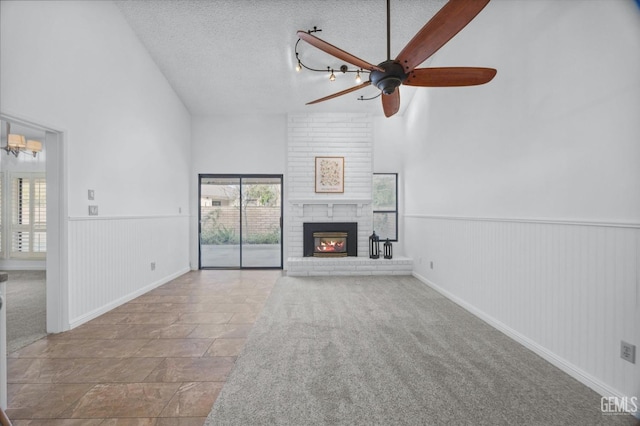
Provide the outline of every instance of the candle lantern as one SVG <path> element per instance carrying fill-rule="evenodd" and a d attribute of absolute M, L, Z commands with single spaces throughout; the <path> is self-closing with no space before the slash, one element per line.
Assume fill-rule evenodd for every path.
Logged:
<path fill-rule="evenodd" d="M 369 257 L 372 259 L 378 259 L 379 257 L 380 250 L 379 243 L 379 237 L 373 230 L 373 234 L 369 237 Z"/>
<path fill-rule="evenodd" d="M 388 238 L 387 238 L 385 243 L 384 244 L 384 258 L 387 259 L 392 259 L 392 245 Z"/>

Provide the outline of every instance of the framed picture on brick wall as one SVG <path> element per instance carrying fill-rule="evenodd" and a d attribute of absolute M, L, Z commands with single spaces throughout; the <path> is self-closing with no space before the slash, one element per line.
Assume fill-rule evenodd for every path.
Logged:
<path fill-rule="evenodd" d="M 344 157 L 315 157 L 315 193 L 344 193 Z"/>

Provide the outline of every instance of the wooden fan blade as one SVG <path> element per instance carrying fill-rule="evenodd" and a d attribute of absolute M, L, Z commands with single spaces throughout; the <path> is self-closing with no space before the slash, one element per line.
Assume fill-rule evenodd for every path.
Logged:
<path fill-rule="evenodd" d="M 319 99 L 309 102 L 305 105 L 309 105 L 314 104 L 321 102 L 347 94 L 365 87 L 370 85 L 372 83 L 369 81 L 367 81 L 359 85 L 350 88 Z"/>
<path fill-rule="evenodd" d="M 428 21 L 399 54 L 396 59 L 403 67 L 406 74 L 412 70 L 423 62 L 432 55 L 468 24 L 489 2 L 489 0 L 450 0 L 432 19 Z"/>
<path fill-rule="evenodd" d="M 411 86 L 432 87 L 442 87 L 469 86 L 485 84 L 493 79 L 497 72 L 494 68 L 459 67 L 443 67 L 441 68 L 424 68 L 414 69 L 408 76 L 403 84 Z"/>
<path fill-rule="evenodd" d="M 298 37 L 315 47 L 333 56 L 357 67 L 371 71 L 375 70 L 383 72 L 385 71 L 383 69 L 375 65 L 369 63 L 347 52 L 304 31 L 301 30 L 297 32 Z"/>
<path fill-rule="evenodd" d="M 388 95 L 382 93 L 382 104 L 385 116 L 390 117 L 398 112 L 400 105 L 400 92 L 399 88 L 396 88 L 393 93 Z"/>

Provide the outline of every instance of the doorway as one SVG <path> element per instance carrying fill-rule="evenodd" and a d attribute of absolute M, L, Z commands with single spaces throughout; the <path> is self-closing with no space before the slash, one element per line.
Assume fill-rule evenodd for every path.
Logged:
<path fill-rule="evenodd" d="M 6 284 L 6 317 L 7 355 L 47 335 L 46 312 L 46 275 L 47 233 L 47 178 L 46 180 L 48 149 L 45 130 L 7 120 L 1 120 L 0 145 L 4 151 L 0 157 L 0 269 L 8 271 L 8 280 Z M 14 142 L 10 147 L 9 138 Z"/>
<path fill-rule="evenodd" d="M 201 174 L 199 178 L 199 269 L 220 268 L 239 269 L 264 268 L 283 269 L 282 230 L 282 218 L 283 214 L 282 197 L 283 175 L 231 175 Z"/>
<path fill-rule="evenodd" d="M 47 153 L 41 152 L 36 158 L 45 157 L 46 191 L 46 229 L 33 229 L 35 238 L 38 231 L 39 248 L 46 244 L 46 261 L 40 259 L 41 266 L 34 269 L 46 269 L 45 309 L 46 313 L 46 332 L 51 333 L 60 332 L 68 329 L 66 273 L 66 262 L 67 258 L 66 247 L 66 207 L 64 201 L 65 188 L 64 149 L 64 131 L 38 124 L 34 121 L 13 115 L 8 115 L 0 112 L 0 121 L 12 123 L 13 129 L 23 128 L 25 135 L 29 134 L 28 128 L 42 133 L 36 138 L 40 140 L 43 132 L 44 136 L 43 146 Z M 0 406 L 6 406 L 7 397 L 6 376 L 6 358 L 0 356 Z M 0 210 L 6 238 L 8 233 L 9 213 L 5 204 Z M 7 184 L 9 169 L 7 159 L 11 155 L 5 154 L 0 174 Z M 6 258 L 4 254 L 3 268 L 15 270 L 20 269 L 14 260 Z M 6 239 L 2 247 L 8 250 L 10 240 Z M 31 164 L 29 172 L 35 172 L 36 164 Z M 23 229 L 16 229 L 22 232 L 21 237 L 25 236 Z M 22 238 L 22 247 L 26 247 Z M 6 350 L 4 343 L 2 348 Z M 7 307 L 5 303 L 3 310 Z"/>
<path fill-rule="evenodd" d="M 0 113 L 0 120 L 10 122 L 14 127 L 30 128 L 44 133 L 43 147 L 45 152 L 46 196 L 46 236 L 44 240 L 46 247 L 46 260 L 42 265 L 46 271 L 46 333 L 56 333 L 69 329 L 68 312 L 67 308 L 68 292 L 66 274 L 67 250 L 67 225 L 66 194 L 65 149 L 65 134 L 62 130 L 40 124 L 36 121 L 22 117 Z M 4 267 L 8 269 L 20 269 L 5 263 Z M 8 220 L 8 212 L 5 211 L 4 220 Z"/>

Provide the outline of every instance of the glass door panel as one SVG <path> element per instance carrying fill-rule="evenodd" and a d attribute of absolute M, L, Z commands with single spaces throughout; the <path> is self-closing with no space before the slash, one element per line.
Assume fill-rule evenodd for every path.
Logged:
<path fill-rule="evenodd" d="M 282 268 L 282 175 L 200 175 L 200 268 Z"/>
<path fill-rule="evenodd" d="M 281 267 L 282 252 L 281 247 L 281 231 L 280 220 L 282 211 L 281 198 L 281 177 L 253 177 L 242 179 L 242 267 Z"/>
<path fill-rule="evenodd" d="M 200 182 L 200 268 L 221 267 L 240 267 L 240 201 L 241 191 L 240 178 L 236 177 L 231 178 L 221 177 L 201 177 Z"/>

